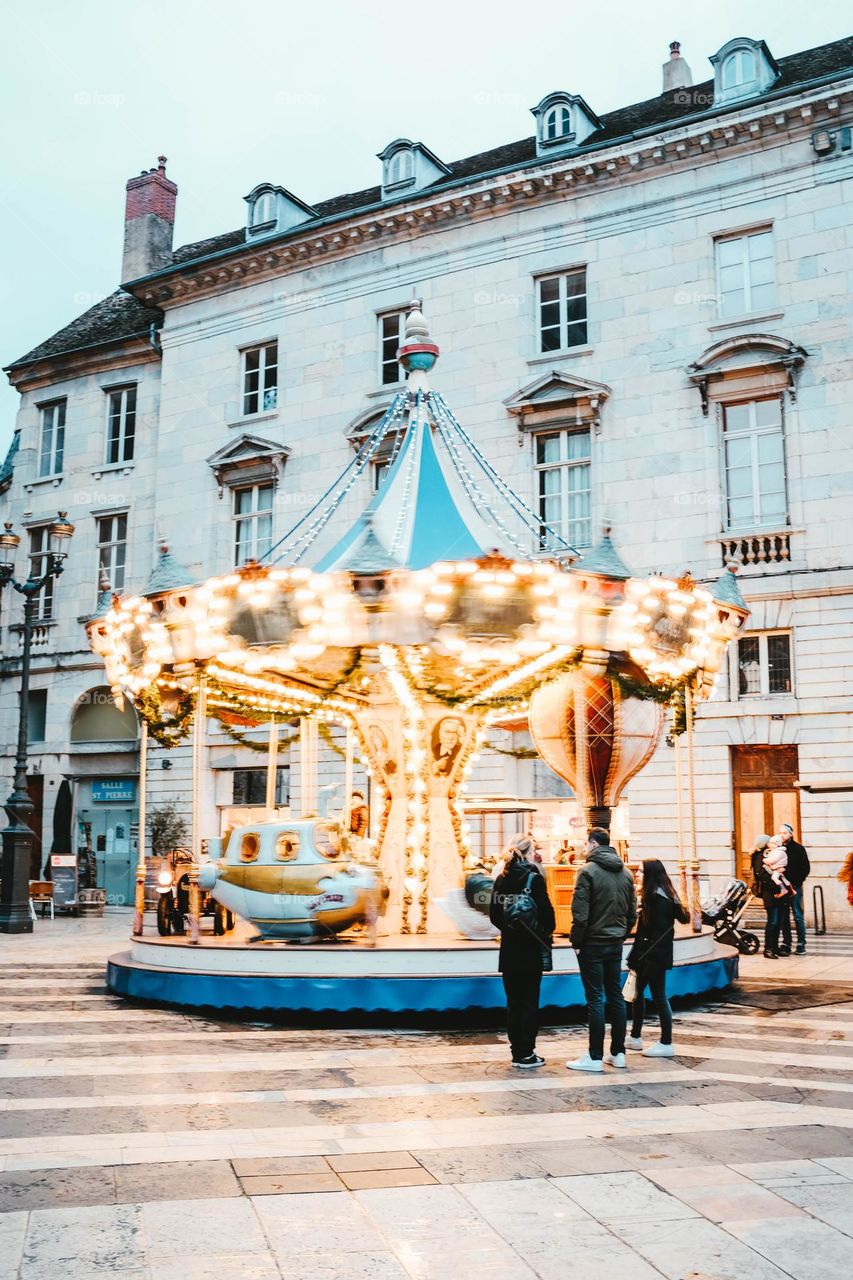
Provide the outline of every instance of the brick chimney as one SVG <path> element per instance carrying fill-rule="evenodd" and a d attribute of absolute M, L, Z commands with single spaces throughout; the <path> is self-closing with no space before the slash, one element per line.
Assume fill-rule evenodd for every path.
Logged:
<path fill-rule="evenodd" d="M 166 156 L 159 156 L 158 166 L 127 181 L 124 248 L 121 281 L 125 282 L 141 277 L 171 264 L 177 187 L 166 175 Z"/>
<path fill-rule="evenodd" d="M 662 92 L 666 93 L 677 89 L 689 87 L 693 84 L 690 67 L 680 54 L 680 42 L 674 40 L 670 45 L 670 57 L 663 65 L 663 79 Z"/>

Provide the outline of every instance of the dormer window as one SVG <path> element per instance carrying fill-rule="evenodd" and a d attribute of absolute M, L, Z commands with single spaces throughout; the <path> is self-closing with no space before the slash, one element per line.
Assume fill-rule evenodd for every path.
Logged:
<path fill-rule="evenodd" d="M 412 182 L 414 178 L 414 159 L 410 149 L 398 150 L 389 160 L 388 164 L 386 185 L 390 187 Z"/>
<path fill-rule="evenodd" d="M 756 78 L 755 71 L 755 58 L 752 51 L 741 49 L 728 56 L 722 66 L 721 79 L 722 89 L 727 90 L 737 88 L 750 83 Z"/>
<path fill-rule="evenodd" d="M 543 123 L 543 137 L 545 141 L 553 141 L 561 139 L 571 132 L 571 114 L 569 108 L 563 104 L 552 108 L 546 112 Z"/>
<path fill-rule="evenodd" d="M 257 237 L 286 232 L 300 224 L 317 216 L 316 210 L 282 187 L 264 183 L 253 189 L 245 199 L 248 207 L 247 234 L 250 239 Z"/>
<path fill-rule="evenodd" d="M 580 96 L 559 92 L 550 93 L 532 110 L 537 122 L 536 144 L 539 156 L 559 147 L 577 147 L 583 144 L 590 135 L 601 127 L 601 122 Z"/>
<path fill-rule="evenodd" d="M 252 209 L 252 227 L 256 228 L 267 223 L 275 222 L 275 200 L 272 192 L 267 191 L 258 196 Z"/>
<path fill-rule="evenodd" d="M 448 175 L 450 171 L 423 143 L 416 143 L 400 137 L 388 145 L 378 156 L 382 163 L 382 199 L 388 198 L 402 192 L 420 190 Z"/>
<path fill-rule="evenodd" d="M 779 74 L 778 66 L 764 41 L 757 41 L 742 36 L 730 41 L 715 54 L 710 57 L 715 77 L 715 106 L 764 93 L 773 85 Z"/>

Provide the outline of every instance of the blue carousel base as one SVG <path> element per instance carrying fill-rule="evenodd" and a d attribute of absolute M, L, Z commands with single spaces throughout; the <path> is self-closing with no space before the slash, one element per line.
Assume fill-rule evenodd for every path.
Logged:
<path fill-rule="evenodd" d="M 505 1009 L 505 995 L 497 967 L 496 944 L 453 939 L 385 938 L 375 950 L 357 942 L 300 946 L 237 943 L 230 940 L 205 941 L 195 947 L 181 940 L 132 939 L 131 951 L 112 956 L 107 965 L 107 986 L 115 994 L 147 1002 L 224 1013 L 383 1021 L 403 1016 L 438 1018 L 464 1014 L 497 1015 Z M 689 997 L 726 989 L 738 975 L 738 953 L 716 943 L 710 934 L 681 936 L 675 943 L 675 966 L 667 980 L 670 997 Z M 575 954 L 567 944 L 555 947 L 555 971 L 542 976 L 541 1006 L 546 1016 L 579 1009 L 585 1002 Z"/>

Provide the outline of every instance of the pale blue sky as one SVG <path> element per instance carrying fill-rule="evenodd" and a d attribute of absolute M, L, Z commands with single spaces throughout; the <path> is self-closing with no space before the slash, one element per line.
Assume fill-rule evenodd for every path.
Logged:
<path fill-rule="evenodd" d="M 118 286 L 120 274 L 125 181 L 165 153 L 179 190 L 175 242 L 180 244 L 240 226 L 244 217 L 243 197 L 259 180 L 277 181 L 310 202 L 379 182 L 378 150 L 400 134 L 424 142 L 447 162 L 533 133 L 530 107 L 553 88 L 579 92 L 598 113 L 657 95 L 669 41 L 677 38 L 698 82 L 711 74 L 707 57 L 735 34 L 765 39 L 776 56 L 850 35 L 849 5 L 841 0 L 718 0 L 712 5 L 656 0 L 643 3 L 525 4 L 515 0 L 444 0 L 395 6 L 378 0 L 256 0 L 240 5 L 209 0 L 20 0 L 4 19 L 0 57 L 0 115 L 5 127 L 0 195 L 3 268 L 0 278 L 0 365 L 18 357 Z M 0 450 L 6 451 L 19 399 L 3 377 L 0 392 Z"/>

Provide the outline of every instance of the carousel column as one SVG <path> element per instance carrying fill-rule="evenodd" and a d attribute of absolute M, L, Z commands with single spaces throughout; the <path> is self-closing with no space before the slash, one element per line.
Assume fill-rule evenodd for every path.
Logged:
<path fill-rule="evenodd" d="M 146 867 L 146 832 L 148 724 L 142 719 L 140 735 L 139 770 L 138 835 L 138 855 L 136 871 L 135 900 L 134 918 L 132 932 L 133 936 L 141 936 L 143 932 Z"/>
<path fill-rule="evenodd" d="M 692 926 L 695 933 L 701 932 L 701 907 L 699 881 L 700 868 L 698 856 L 696 821 L 695 778 L 693 739 L 693 702 L 692 691 L 689 685 L 685 687 L 685 703 L 687 746 L 688 792 L 690 839 L 690 906 Z"/>
<path fill-rule="evenodd" d="M 265 803 L 268 820 L 272 820 L 276 807 L 276 792 L 278 760 L 278 748 L 279 732 L 278 723 L 274 717 L 270 719 L 269 726 Z"/>
<path fill-rule="evenodd" d="M 688 892 L 687 863 L 685 850 L 683 812 L 682 775 L 680 741 L 680 734 L 674 733 L 673 741 L 675 773 L 676 819 L 677 849 L 681 900 L 684 904 L 688 903 Z"/>
<path fill-rule="evenodd" d="M 192 753 L 192 801 L 191 814 L 193 859 L 190 870 L 188 924 L 191 943 L 198 944 L 200 940 L 200 892 L 198 884 L 198 872 L 202 855 L 201 811 L 202 807 L 202 790 L 205 759 L 206 705 L 207 690 L 205 673 L 201 673 L 198 678 L 195 714 L 193 724 Z"/>

